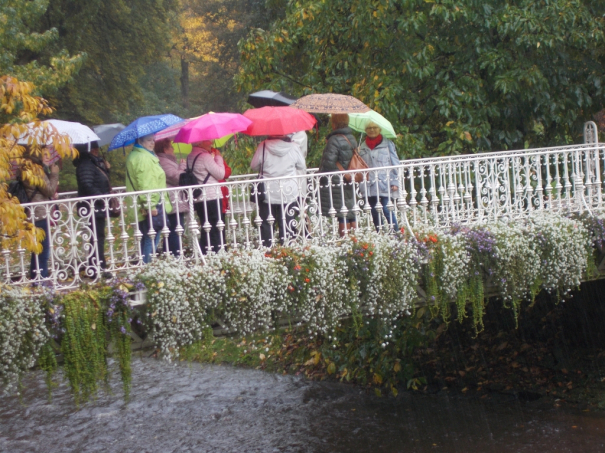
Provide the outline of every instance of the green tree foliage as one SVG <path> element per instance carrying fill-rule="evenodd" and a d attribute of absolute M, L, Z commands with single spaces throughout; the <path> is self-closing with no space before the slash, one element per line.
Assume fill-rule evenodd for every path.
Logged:
<path fill-rule="evenodd" d="M 116 121 L 128 121 L 145 109 L 146 98 L 141 79 L 149 72 L 155 70 L 155 63 L 168 56 L 176 0 L 55 0 L 50 2 L 40 23 L 40 28 L 56 28 L 59 38 L 39 51 L 42 55 L 63 48 L 71 52 L 85 52 L 88 57 L 75 80 L 60 90 L 52 101 L 58 108 L 59 115 L 67 119 L 77 120 L 91 124 Z M 165 102 L 158 102 L 156 109 L 164 112 Z"/>
<path fill-rule="evenodd" d="M 0 75 L 9 75 L 21 80 L 33 82 L 40 92 L 50 92 L 69 81 L 80 65 L 85 56 L 77 51 L 72 57 L 58 44 L 59 38 L 59 32 L 54 26 L 41 29 L 38 25 L 49 4 L 49 0 L 34 0 L 30 1 L 16 0 L 2 0 L 0 4 Z M 48 46 L 53 46 L 53 52 L 47 52 Z M 44 51 L 44 58 L 39 57 Z"/>
<path fill-rule="evenodd" d="M 566 143 L 580 140 L 582 123 L 604 107 L 605 22 L 601 0 L 496 0 L 489 2 L 469 0 L 300 0 L 289 4 L 285 18 L 274 22 L 270 30 L 254 29 L 240 45 L 242 66 L 237 79 L 238 88 L 246 92 L 261 88 L 284 89 L 300 95 L 313 92 L 334 92 L 354 95 L 390 119 L 401 136 L 400 143 L 407 156 L 460 153 Z"/>

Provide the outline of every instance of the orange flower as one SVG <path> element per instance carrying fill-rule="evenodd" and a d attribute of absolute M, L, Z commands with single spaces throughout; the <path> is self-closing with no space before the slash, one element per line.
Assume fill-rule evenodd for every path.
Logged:
<path fill-rule="evenodd" d="M 310 281 L 310 279 L 309 278 L 305 278 L 304 282 L 305 280 L 305 283 L 309 283 Z"/>
<path fill-rule="evenodd" d="M 438 240 L 437 239 L 436 235 L 431 235 L 429 238 L 431 242 L 436 243 L 437 243 Z"/>
<path fill-rule="evenodd" d="M 400 229 L 401 233 L 405 233 L 405 230 L 402 226 Z"/>
<path fill-rule="evenodd" d="M 369 244 L 365 244 L 361 247 L 365 250 L 368 249 L 369 246 L 367 245 Z"/>
<path fill-rule="evenodd" d="M 294 270 L 298 271 L 299 269 L 300 271 L 301 267 L 300 265 L 296 265 L 294 268 Z"/>
<path fill-rule="evenodd" d="M 373 254 L 372 250 L 371 252 L 370 250 L 369 255 L 372 256 Z"/>
<path fill-rule="evenodd" d="M 293 288 L 290 284 L 288 287 L 288 289 L 291 293 L 292 292 L 295 290 L 294 287 Z"/>
<path fill-rule="evenodd" d="M 309 272 L 309 269 L 305 269 L 306 272 Z"/>

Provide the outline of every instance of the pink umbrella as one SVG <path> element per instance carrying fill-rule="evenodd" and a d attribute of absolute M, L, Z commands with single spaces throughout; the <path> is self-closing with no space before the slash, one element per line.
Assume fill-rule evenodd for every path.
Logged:
<path fill-rule="evenodd" d="M 285 135 L 296 132 L 308 130 L 312 129 L 316 123 L 316 119 L 310 114 L 302 110 L 296 109 L 286 106 L 267 106 L 259 108 L 247 110 L 244 114 L 248 119 L 252 120 L 252 124 L 245 133 L 252 136 L 273 135 Z"/>
<path fill-rule="evenodd" d="M 204 140 L 212 140 L 221 138 L 229 134 L 245 131 L 253 123 L 249 119 L 240 114 L 226 113 L 209 113 L 195 119 L 183 126 L 174 139 L 175 142 L 182 143 L 193 143 Z"/>
<path fill-rule="evenodd" d="M 157 141 L 168 138 L 173 139 L 184 126 L 196 118 L 189 118 L 191 119 L 186 119 L 169 127 L 168 128 L 158 132 L 155 135 L 155 140 Z"/>

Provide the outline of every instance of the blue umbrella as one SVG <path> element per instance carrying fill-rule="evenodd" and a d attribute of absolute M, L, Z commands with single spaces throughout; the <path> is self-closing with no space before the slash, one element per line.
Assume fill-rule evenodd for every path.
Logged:
<path fill-rule="evenodd" d="M 163 115 L 148 116 L 139 118 L 131 123 L 114 137 L 108 149 L 111 150 L 133 144 L 136 139 L 144 136 L 158 132 L 183 120 L 182 118 L 171 114 L 161 114 Z"/>

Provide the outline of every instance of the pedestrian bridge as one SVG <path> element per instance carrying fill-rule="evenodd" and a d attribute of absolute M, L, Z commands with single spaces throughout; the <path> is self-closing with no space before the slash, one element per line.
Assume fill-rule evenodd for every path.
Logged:
<path fill-rule="evenodd" d="M 371 169 L 365 172 L 366 179 L 373 180 L 383 174 L 389 187 L 396 180 L 400 188 L 385 208 L 395 213 L 399 227 L 409 231 L 428 224 L 437 230 L 457 225 L 485 224 L 503 219 L 524 219 L 538 210 L 566 214 L 598 211 L 603 209 L 605 145 L 599 143 L 596 125 L 591 121 L 585 125 L 584 143 L 576 145 L 407 160 L 394 167 Z M 182 220 L 177 217 L 176 233 L 179 237 L 179 259 L 185 264 L 206 262 L 199 244 L 200 235 L 210 235 L 211 225 L 207 222 L 200 224 L 193 203 L 201 203 L 206 209 L 219 201 L 210 198 L 212 185 L 200 185 L 200 196 L 194 197 L 194 187 L 127 193 L 120 189 L 107 196 L 78 198 L 72 193 L 51 202 L 25 204 L 31 222 L 47 217 L 50 228 L 49 276 L 34 275 L 31 279 L 29 272 L 30 253 L 18 244 L 10 244 L 5 239 L 1 255 L 0 280 L 7 284 L 20 285 L 45 282 L 57 289 L 75 289 L 83 283 L 100 279 L 99 249 L 96 239 L 97 218 L 90 208 L 102 204 L 108 208 L 111 197 L 119 201 L 118 217 L 111 217 L 105 212 L 105 254 L 108 272 L 119 275 L 142 268 L 141 233 L 138 222 L 143 220 L 137 202 L 152 210 L 152 195 L 160 192 L 162 205 L 167 199 L 179 200 L 185 214 Z M 320 192 L 342 193 L 341 187 L 350 187 L 343 172 L 334 172 L 332 180 L 311 170 L 307 174 L 283 179 L 263 179 L 264 184 L 275 182 L 279 190 L 267 194 L 272 204 L 279 205 L 292 196 L 293 188 L 286 181 L 295 181 L 298 192 L 295 202 L 287 207 L 294 220 L 288 225 L 285 243 L 290 245 L 329 244 L 339 241 L 338 215 L 350 214 L 346 206 L 336 210 L 334 204 L 325 212 L 320 201 Z M 260 180 L 254 175 L 242 175 L 220 184 L 226 191 L 229 207 L 217 225 L 222 234 L 220 252 L 241 249 L 261 248 L 260 231 L 262 221 L 256 210 L 256 194 Z M 375 229 L 368 201 L 359 184 L 354 182 L 354 203 L 352 210 L 359 230 Z M 169 230 L 165 225 L 160 231 L 150 230 L 150 236 L 161 235 L 161 244 L 153 253 L 153 259 L 158 259 L 167 249 Z M 379 229 L 384 235 L 396 233 L 381 215 Z M 268 220 L 272 224 L 277 221 L 271 210 Z M 275 229 L 273 244 L 279 243 L 279 235 Z M 285 209 L 274 214 L 286 217 Z"/>

